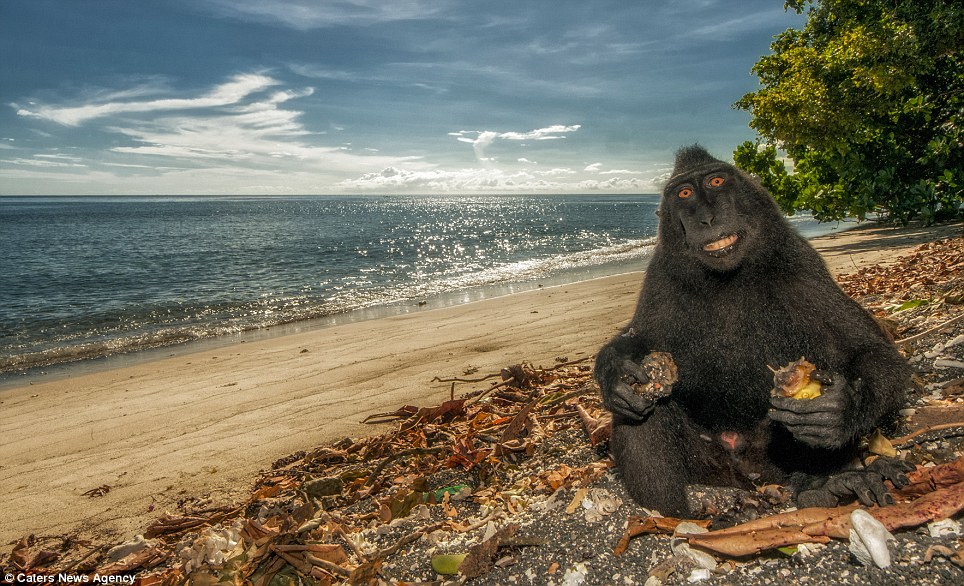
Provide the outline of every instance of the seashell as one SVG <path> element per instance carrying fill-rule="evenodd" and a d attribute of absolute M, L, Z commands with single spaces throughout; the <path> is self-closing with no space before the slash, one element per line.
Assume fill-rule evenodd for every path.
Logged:
<path fill-rule="evenodd" d="M 863 509 L 855 509 L 850 516 L 851 525 L 850 536 L 850 550 L 863 565 L 869 565 L 873 564 L 880 568 L 888 568 L 891 564 L 891 556 L 887 542 L 896 540 L 883 524 Z"/>
<path fill-rule="evenodd" d="M 686 539 L 686 534 L 704 533 L 708 530 L 690 522 L 681 522 L 676 528 L 674 532 L 674 536 L 671 542 L 672 551 L 677 555 L 686 557 L 693 561 L 698 567 L 710 571 L 714 570 L 717 566 L 717 562 L 713 556 L 705 552 L 690 547 Z"/>
<path fill-rule="evenodd" d="M 961 524 L 949 518 L 932 522 L 927 525 L 930 536 L 937 538 L 952 535 L 962 535 Z"/>

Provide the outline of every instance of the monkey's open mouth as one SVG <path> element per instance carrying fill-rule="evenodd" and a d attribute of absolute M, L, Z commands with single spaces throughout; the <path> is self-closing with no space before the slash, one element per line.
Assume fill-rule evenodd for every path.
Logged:
<path fill-rule="evenodd" d="M 703 250 L 714 256 L 722 256 L 728 254 L 739 239 L 739 235 L 732 234 L 703 246 Z"/>

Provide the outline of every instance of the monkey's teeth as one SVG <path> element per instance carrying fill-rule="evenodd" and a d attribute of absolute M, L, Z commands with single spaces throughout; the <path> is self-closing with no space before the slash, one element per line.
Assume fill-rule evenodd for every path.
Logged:
<path fill-rule="evenodd" d="M 731 235 L 708 244 L 703 247 L 704 250 L 710 252 L 718 251 L 733 245 L 738 239 L 738 235 Z"/>

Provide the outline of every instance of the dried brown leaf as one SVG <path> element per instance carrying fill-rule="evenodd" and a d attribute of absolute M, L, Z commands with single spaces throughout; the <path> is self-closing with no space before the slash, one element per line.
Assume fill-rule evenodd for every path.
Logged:
<path fill-rule="evenodd" d="M 208 518 L 187 516 L 183 517 L 174 516 L 169 514 L 163 516 L 148 527 L 144 534 L 145 538 L 149 539 L 163 535 L 173 533 L 200 526 L 208 522 Z"/>
<path fill-rule="evenodd" d="M 626 551 L 630 540 L 637 536 L 645 534 L 672 534 L 680 523 L 686 521 L 697 525 L 706 528 L 711 524 L 711 520 L 687 520 L 675 518 L 646 516 L 631 516 L 628 520 L 628 525 L 622 537 L 614 549 L 614 555 L 620 555 Z"/>
<path fill-rule="evenodd" d="M 133 553 L 117 561 L 98 568 L 94 574 L 105 576 L 112 575 L 144 569 L 149 569 L 159 564 L 168 558 L 170 553 L 163 550 L 158 547 L 149 547 Z"/>
<path fill-rule="evenodd" d="M 513 536 L 518 531 L 519 526 L 513 523 L 505 526 L 496 531 L 490 538 L 469 548 L 468 554 L 459 567 L 459 572 L 468 579 L 480 576 L 486 573 L 492 568 L 496 554 L 501 542 Z"/>

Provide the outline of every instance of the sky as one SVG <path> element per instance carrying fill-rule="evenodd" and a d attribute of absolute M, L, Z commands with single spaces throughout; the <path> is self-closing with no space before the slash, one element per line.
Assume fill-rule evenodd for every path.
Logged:
<path fill-rule="evenodd" d="M 225 195 L 411 193 L 657 193 L 670 170 L 675 149 L 698 142 L 720 158 L 729 160 L 737 144 L 755 138 L 747 114 L 731 105 L 759 85 L 750 69 L 782 30 L 803 26 L 805 17 L 783 11 L 783 0 L 678 0 L 674 1 L 464 0 L 0 0 L 0 195 Z"/>

